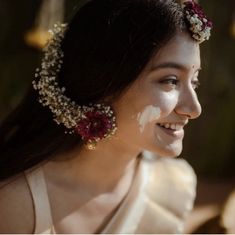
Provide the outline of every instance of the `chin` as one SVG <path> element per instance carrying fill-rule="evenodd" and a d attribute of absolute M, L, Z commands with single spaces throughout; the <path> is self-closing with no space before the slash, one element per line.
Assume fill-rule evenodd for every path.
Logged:
<path fill-rule="evenodd" d="M 178 157 L 181 153 L 183 151 L 177 151 L 179 152 L 175 151 L 173 152 L 167 152 L 169 153 L 165 154 L 165 157 L 170 157 L 174 158 Z"/>
<path fill-rule="evenodd" d="M 170 158 L 178 157 L 182 152 L 182 145 L 177 144 L 177 146 L 169 146 L 162 148 L 158 148 L 151 151 L 162 157 L 172 157 Z"/>

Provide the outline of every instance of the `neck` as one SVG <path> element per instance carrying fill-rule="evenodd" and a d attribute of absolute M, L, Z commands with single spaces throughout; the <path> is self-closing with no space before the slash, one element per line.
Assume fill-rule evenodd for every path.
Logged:
<path fill-rule="evenodd" d="M 118 191 L 121 187 L 125 187 L 125 185 L 130 184 L 136 168 L 136 159 L 140 151 L 131 149 L 124 143 L 118 139 L 113 138 L 108 140 L 100 142 L 95 150 L 88 150 L 84 147 L 80 147 L 79 149 L 75 149 L 68 154 L 68 160 L 64 161 L 56 161 L 52 162 L 54 170 L 58 167 L 62 168 L 63 176 L 64 179 L 68 178 L 67 179 L 66 185 L 71 185 L 72 188 L 74 185 L 78 185 L 86 190 L 93 194 L 102 193 L 108 193 Z"/>

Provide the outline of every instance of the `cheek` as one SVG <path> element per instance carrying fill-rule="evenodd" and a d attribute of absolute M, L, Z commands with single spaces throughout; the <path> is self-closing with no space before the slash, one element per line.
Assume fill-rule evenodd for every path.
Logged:
<path fill-rule="evenodd" d="M 153 99 L 153 104 L 158 107 L 161 111 L 161 118 L 169 115 L 175 108 L 177 104 L 178 100 L 178 91 L 174 90 L 170 92 L 155 92 L 154 101 Z"/>
<path fill-rule="evenodd" d="M 142 101 L 144 101 L 141 105 L 137 110 L 141 110 L 139 112 L 135 113 L 136 114 L 132 116 L 134 122 L 136 122 L 138 126 L 139 132 L 142 134 L 146 128 L 152 124 L 156 124 L 158 120 L 167 116 L 174 110 L 177 104 L 178 97 L 178 93 L 176 90 L 170 91 L 172 92 L 167 92 L 160 90 L 153 89 L 149 89 L 147 95 L 143 96 Z"/>
<path fill-rule="evenodd" d="M 137 119 L 139 126 L 139 127 L 141 134 L 144 130 L 144 129 L 147 124 L 156 120 L 160 117 L 161 113 L 161 111 L 159 107 L 156 107 L 152 105 L 148 105 L 150 106 L 146 106 L 143 111 L 137 114 Z"/>

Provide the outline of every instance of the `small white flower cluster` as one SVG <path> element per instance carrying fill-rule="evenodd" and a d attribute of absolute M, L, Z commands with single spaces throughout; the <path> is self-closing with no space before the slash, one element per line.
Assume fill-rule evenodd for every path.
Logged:
<path fill-rule="evenodd" d="M 200 19 L 198 15 L 197 14 L 191 15 L 189 11 L 185 11 L 187 20 L 189 21 L 190 25 L 190 31 L 193 33 L 192 36 L 195 39 L 200 43 L 206 40 L 209 40 L 209 38 L 211 34 L 211 27 L 206 26 L 207 21 L 209 21 L 206 18 Z"/>
<path fill-rule="evenodd" d="M 74 103 L 70 101 L 72 100 L 64 95 L 65 89 L 63 86 L 61 89 L 56 81 L 56 76 L 60 70 L 62 63 L 63 53 L 60 47 L 62 41 L 66 30 L 67 24 L 55 24 L 54 29 L 49 31 L 51 34 L 51 38 L 47 45 L 44 49 L 44 56 L 42 60 L 41 67 L 36 69 L 35 78 L 40 78 L 36 81 L 35 79 L 33 82 L 33 89 L 38 90 L 39 96 L 39 102 L 44 106 L 48 106 L 54 115 L 54 119 L 58 125 L 59 124 L 63 123 L 66 127 L 70 129 L 76 126 L 76 122 L 81 113 L 81 108 Z"/>
<path fill-rule="evenodd" d="M 63 124 L 69 131 L 64 132 L 69 134 L 75 133 L 78 122 L 83 119 L 87 116 L 85 114 L 89 111 L 93 112 L 94 110 L 98 110 L 111 120 L 112 120 L 112 128 L 107 130 L 107 134 L 104 135 L 104 138 L 108 137 L 114 134 L 117 128 L 115 121 L 116 119 L 112 110 L 109 105 L 99 104 L 89 104 L 89 106 L 80 106 L 78 105 L 64 94 L 66 90 L 65 87 L 60 88 L 58 82 L 56 81 L 57 75 L 60 71 L 63 61 L 64 54 L 61 48 L 61 43 L 64 37 L 67 28 L 67 24 L 55 24 L 53 29 L 49 31 L 51 35 L 51 38 L 48 43 L 44 49 L 44 56 L 42 59 L 41 68 L 36 68 L 35 79 L 32 83 L 34 89 L 38 91 L 39 95 L 39 102 L 44 106 L 48 106 L 53 114 L 54 120 L 57 124 Z"/>

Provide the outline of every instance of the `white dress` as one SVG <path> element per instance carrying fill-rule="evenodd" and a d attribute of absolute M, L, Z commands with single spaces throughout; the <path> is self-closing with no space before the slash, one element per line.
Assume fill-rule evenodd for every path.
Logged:
<path fill-rule="evenodd" d="M 190 165 L 184 159 L 166 158 L 158 157 L 147 151 L 142 154 L 139 162 L 134 180 L 128 193 L 112 217 L 102 229 L 101 233 L 106 234 L 138 234 L 143 233 L 148 234 L 179 233 L 183 233 L 184 227 L 184 221 L 188 214 L 192 208 L 195 197 L 196 181 L 196 176 Z M 26 171 L 25 174 L 29 184 L 34 204 L 35 214 L 35 229 L 34 233 L 47 233 L 51 234 L 55 233 L 47 191 L 45 180 L 43 174 L 42 168 L 40 167 L 33 171 Z"/>

